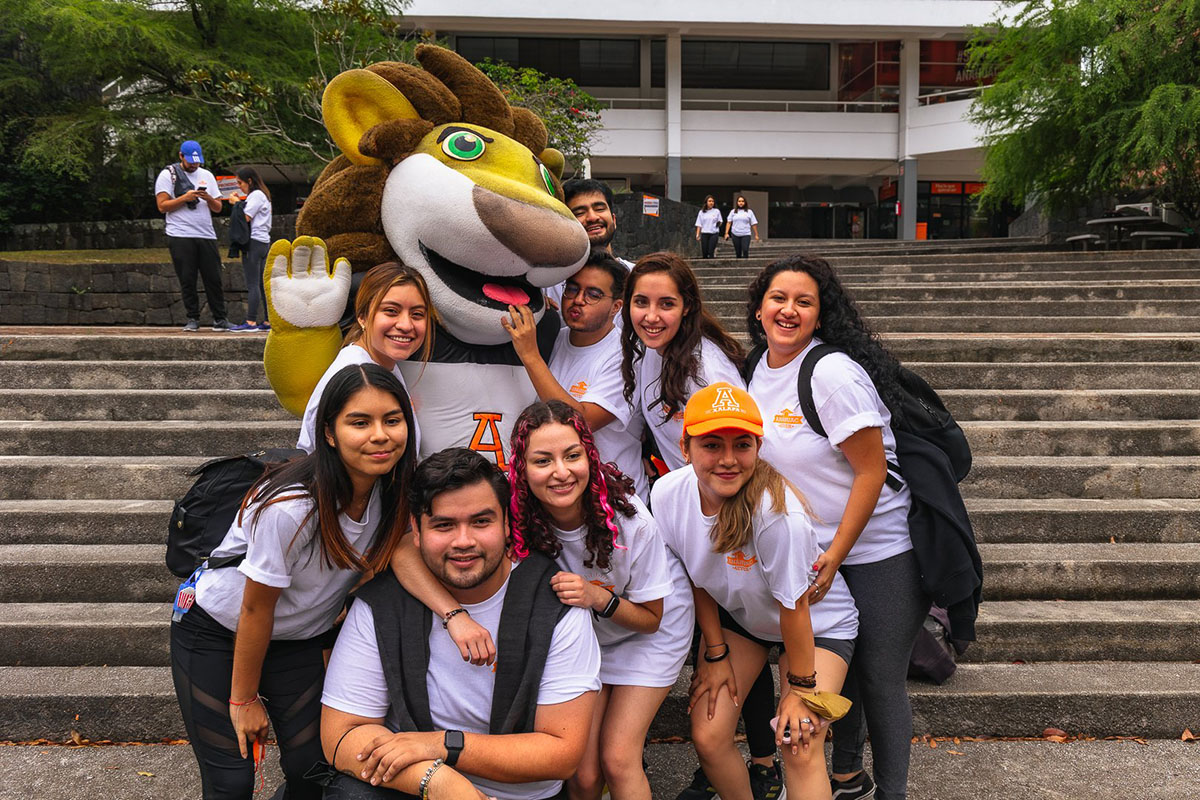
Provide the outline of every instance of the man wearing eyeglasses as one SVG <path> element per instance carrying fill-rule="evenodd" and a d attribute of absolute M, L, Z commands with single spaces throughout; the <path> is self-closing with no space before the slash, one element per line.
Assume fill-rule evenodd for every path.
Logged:
<path fill-rule="evenodd" d="M 557 399 L 569 403 L 583 414 L 593 432 L 595 443 L 602 459 L 616 463 L 619 469 L 633 480 L 638 496 L 646 500 L 649 485 L 641 460 L 642 416 L 625 400 L 621 364 L 620 331 L 614 320 L 621 307 L 627 269 L 605 250 L 594 247 L 585 265 L 563 285 L 562 316 L 566 326 L 558 334 L 548 366 L 539 352 L 533 315 L 526 306 L 510 307 L 510 317 L 503 322 L 513 340 L 514 346 L 541 400 Z"/>

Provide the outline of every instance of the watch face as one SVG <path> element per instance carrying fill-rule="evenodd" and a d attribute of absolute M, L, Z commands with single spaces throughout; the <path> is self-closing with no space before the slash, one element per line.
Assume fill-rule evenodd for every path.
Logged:
<path fill-rule="evenodd" d="M 462 749 L 464 745 L 464 736 L 462 732 L 457 730 L 451 730 L 446 732 L 444 743 L 447 749 Z"/>

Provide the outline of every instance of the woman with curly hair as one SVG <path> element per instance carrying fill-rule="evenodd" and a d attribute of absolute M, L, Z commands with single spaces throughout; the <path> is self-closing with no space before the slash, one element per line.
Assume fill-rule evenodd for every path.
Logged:
<path fill-rule="evenodd" d="M 671 252 L 655 252 L 639 259 L 626 282 L 622 310 L 622 371 L 625 399 L 638 405 L 654 437 L 662 457 L 669 469 L 681 468 L 685 462 L 681 447 L 683 408 L 695 390 L 720 380 L 743 386 L 739 370 L 745 357 L 742 348 L 704 307 L 697 279 L 685 260 Z"/>
<path fill-rule="evenodd" d="M 529 405 L 516 421 L 511 443 L 510 480 L 513 490 L 510 516 L 515 555 L 520 559 L 535 549 L 557 560 L 561 570 L 550 582 L 564 604 L 591 609 L 601 649 L 601 689 L 585 755 L 575 776 L 567 784 L 572 800 L 598 800 L 606 784 L 613 800 L 649 800 L 652 794 L 642 766 L 643 745 L 649 726 L 678 674 L 687 652 L 693 621 L 687 578 L 680 563 L 667 551 L 653 517 L 634 492 L 633 483 L 612 465 L 601 462 L 583 415 L 565 403 L 555 400 Z"/>
<path fill-rule="evenodd" d="M 905 681 L 912 646 L 931 602 L 923 590 L 908 530 L 909 488 L 888 474 L 888 462 L 897 463 L 891 425 L 899 406 L 898 365 L 864 321 L 829 263 L 813 256 L 793 256 L 771 263 L 750 285 L 746 324 L 760 357 L 749 380 L 749 392 L 761 406 L 765 422 L 762 454 L 804 493 L 812 507 L 821 549 L 812 603 L 819 603 L 839 574 L 846 580 L 860 614 L 858 640 L 843 693 L 855 703 L 848 716 L 834 725 L 833 786 L 841 798 L 870 797 L 874 786 L 861 765 L 865 732 L 870 732 L 879 800 L 896 800 L 906 795 L 912 721 Z M 818 360 L 811 376 L 811 394 L 826 436 L 819 435 L 800 415 L 797 380 L 806 353 L 823 342 L 842 349 Z"/>

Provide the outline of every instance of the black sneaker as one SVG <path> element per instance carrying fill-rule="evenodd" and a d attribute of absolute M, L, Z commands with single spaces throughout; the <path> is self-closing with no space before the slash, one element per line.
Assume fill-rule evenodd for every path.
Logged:
<path fill-rule="evenodd" d="M 775 759 L 772 767 L 768 767 L 752 762 L 747 763 L 751 787 L 754 800 L 785 800 L 786 794 L 783 783 L 780 761 Z"/>
<path fill-rule="evenodd" d="M 833 800 L 866 800 L 875 796 L 876 787 L 871 778 L 865 770 L 849 781 L 839 781 L 831 778 L 831 787 Z"/>
<path fill-rule="evenodd" d="M 691 784 L 682 790 L 675 800 L 717 800 L 718 796 L 715 789 L 709 781 L 702 768 L 696 768 Z"/>
<path fill-rule="evenodd" d="M 229 331 L 231 326 L 227 320 L 223 319 L 213 320 L 211 328 L 214 331 Z"/>
<path fill-rule="evenodd" d="M 185 332 L 197 332 L 199 329 L 199 321 L 194 319 L 189 319 L 183 327 L 182 330 Z"/>

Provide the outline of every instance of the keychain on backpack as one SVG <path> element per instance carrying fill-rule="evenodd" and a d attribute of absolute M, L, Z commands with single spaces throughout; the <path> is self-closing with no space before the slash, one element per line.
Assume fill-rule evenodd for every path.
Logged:
<path fill-rule="evenodd" d="M 172 622 L 179 622 L 195 603 L 195 587 L 199 577 L 207 565 L 207 561 L 194 571 L 179 587 L 173 606 Z"/>

